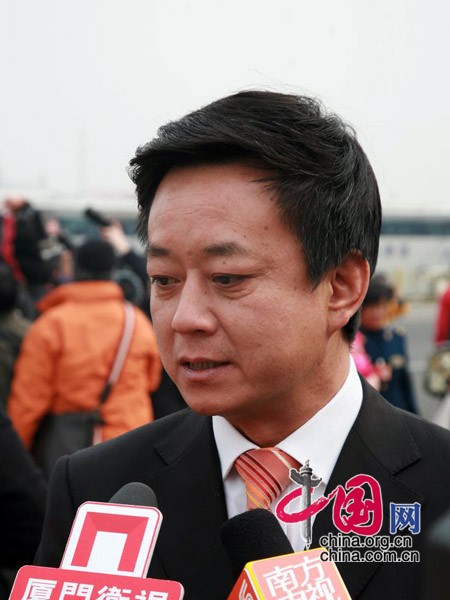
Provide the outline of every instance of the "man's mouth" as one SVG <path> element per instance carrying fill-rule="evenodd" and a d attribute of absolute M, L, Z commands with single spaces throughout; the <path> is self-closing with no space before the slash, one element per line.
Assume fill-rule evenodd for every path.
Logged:
<path fill-rule="evenodd" d="M 202 361 L 200 362 L 184 362 L 183 365 L 190 369 L 194 371 L 198 371 L 216 368 L 227 364 L 229 364 L 225 362 Z"/>

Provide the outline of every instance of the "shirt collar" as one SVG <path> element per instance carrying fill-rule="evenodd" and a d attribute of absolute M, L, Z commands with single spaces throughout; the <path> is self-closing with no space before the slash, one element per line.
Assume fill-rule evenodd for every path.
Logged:
<path fill-rule="evenodd" d="M 352 357 L 350 355 L 350 363 L 348 375 L 343 385 L 334 397 L 319 411 L 312 418 L 277 445 L 294 458 L 301 464 L 305 464 L 308 459 L 315 475 L 320 478 L 327 485 L 340 452 L 360 409 L 362 401 L 362 386 Z M 236 459 L 244 452 L 258 447 L 248 440 L 223 417 L 219 416 L 213 416 L 213 427 L 215 439 L 219 454 L 223 479 L 227 478 Z"/>

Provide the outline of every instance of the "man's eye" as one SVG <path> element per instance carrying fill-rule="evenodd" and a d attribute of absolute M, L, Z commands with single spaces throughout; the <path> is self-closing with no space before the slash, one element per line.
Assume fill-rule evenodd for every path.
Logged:
<path fill-rule="evenodd" d="M 225 275 L 217 275 L 213 276 L 213 280 L 214 282 L 224 286 L 230 286 L 240 282 L 245 279 L 245 276 L 241 275 L 232 275 L 229 274 Z"/>
<path fill-rule="evenodd" d="M 151 275 L 150 280 L 151 285 L 155 285 L 154 284 L 164 287 L 168 285 L 173 282 L 173 278 L 171 278 L 167 276 L 152 276 Z"/>

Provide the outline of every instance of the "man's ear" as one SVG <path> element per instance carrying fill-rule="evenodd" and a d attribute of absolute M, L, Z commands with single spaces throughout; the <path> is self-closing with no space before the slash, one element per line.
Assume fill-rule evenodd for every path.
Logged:
<path fill-rule="evenodd" d="M 370 278 L 370 268 L 367 260 L 362 257 L 361 253 L 357 251 L 352 251 L 344 260 L 341 264 L 330 273 L 330 278 L 331 294 L 329 298 L 329 324 L 332 332 L 342 329 L 356 312 L 362 303 L 366 294 Z"/>

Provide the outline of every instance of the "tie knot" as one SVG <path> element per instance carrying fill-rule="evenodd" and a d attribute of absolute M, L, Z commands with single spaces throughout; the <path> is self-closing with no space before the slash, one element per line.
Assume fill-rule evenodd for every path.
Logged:
<path fill-rule="evenodd" d="M 298 469 L 300 465 L 296 460 L 280 449 L 276 448 L 263 448 L 251 450 L 244 453 L 237 458 L 235 462 L 235 466 L 238 473 L 245 483 L 247 498 L 247 509 L 260 508 L 264 508 L 269 510 L 272 503 L 286 488 L 290 482 L 289 472 L 291 468 Z"/>

